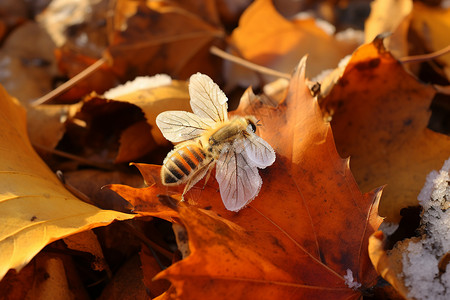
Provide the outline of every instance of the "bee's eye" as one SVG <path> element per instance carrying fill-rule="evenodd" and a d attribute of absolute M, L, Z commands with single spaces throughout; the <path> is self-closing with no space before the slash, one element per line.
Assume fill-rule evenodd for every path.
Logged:
<path fill-rule="evenodd" d="M 256 132 L 256 124 L 253 123 L 253 122 L 250 122 L 249 126 L 250 125 L 253 132 Z"/>

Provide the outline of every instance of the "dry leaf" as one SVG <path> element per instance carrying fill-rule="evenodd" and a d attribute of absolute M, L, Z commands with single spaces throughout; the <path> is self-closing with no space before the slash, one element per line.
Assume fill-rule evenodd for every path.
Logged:
<path fill-rule="evenodd" d="M 140 253 L 141 268 L 143 275 L 143 281 L 145 285 L 149 292 L 149 295 L 152 299 L 162 294 L 170 287 L 170 283 L 165 280 L 153 280 L 154 277 L 161 271 L 161 267 L 156 260 L 154 256 L 147 247 L 143 247 Z"/>
<path fill-rule="evenodd" d="M 110 209 L 125 212 L 129 212 L 132 208 L 129 203 L 116 194 L 107 189 L 103 189 L 102 187 L 108 184 L 115 183 L 125 184 L 136 187 L 140 187 L 143 186 L 143 182 L 142 177 L 138 174 L 115 171 L 104 171 L 92 169 L 84 169 L 64 173 L 65 182 L 72 186 L 89 197 L 98 207 L 105 209 Z"/>
<path fill-rule="evenodd" d="M 362 46 L 354 53 L 341 78 L 327 97 L 323 99 L 322 105 L 324 109 L 333 112 L 332 126 L 338 150 L 342 156 L 351 156 L 351 165 L 352 171 L 362 191 L 367 191 L 379 186 L 386 184 L 380 206 L 380 215 L 387 217 L 389 221 L 398 222 L 400 209 L 404 207 L 417 205 L 417 196 L 428 172 L 440 166 L 450 152 L 450 137 L 431 131 L 427 127 L 430 116 L 429 108 L 436 91 L 431 87 L 420 83 L 403 69 L 402 65 L 383 49 L 381 40 L 377 40 L 373 43 Z"/>
<path fill-rule="evenodd" d="M 35 146 L 42 146 L 48 149 L 55 149 L 65 132 L 65 121 L 68 117 L 70 106 L 64 105 L 44 105 L 46 106 L 28 107 L 27 110 L 27 128 L 31 143 Z"/>
<path fill-rule="evenodd" d="M 418 197 L 422 210 L 420 217 L 420 225 L 416 230 L 416 237 L 407 237 L 397 241 L 395 235 L 402 225 L 393 233 L 389 235 L 379 232 L 374 234 L 370 239 L 369 247 L 371 259 L 378 272 L 402 294 L 408 299 L 448 299 L 450 295 L 450 268 L 448 264 L 448 256 L 450 252 L 450 244 L 448 238 L 450 234 L 450 191 L 449 187 L 450 175 L 450 158 L 439 171 L 433 171 L 428 174 L 426 181 Z M 394 247 L 391 251 L 388 245 L 395 243 Z"/>
<path fill-rule="evenodd" d="M 2 214 L 0 220 L 2 226 L 0 230 L 0 278 L 2 278 L 10 268 L 19 270 L 31 260 L 35 254 L 50 242 L 81 231 L 100 226 L 104 226 L 117 219 L 121 220 L 133 218 L 133 215 L 103 210 L 85 203 L 76 198 L 66 190 L 54 174 L 36 154 L 30 144 L 26 130 L 26 116 L 24 110 L 15 99 L 10 97 L 3 88 L 0 88 L 0 102 L 2 106 L 0 117 L 0 125 L 3 134 L 0 136 L 1 152 L 0 168 L 1 172 L 0 189 L 0 202 Z"/>
<path fill-rule="evenodd" d="M 9 93 L 20 100 L 22 104 L 27 104 L 51 90 L 53 77 L 57 75 L 56 62 L 53 53 L 55 47 L 47 33 L 37 23 L 31 22 L 27 22 L 11 33 L 2 46 L 0 53 L 0 63 L 2 71 L 0 74 L 0 82 Z"/>
<path fill-rule="evenodd" d="M 145 210 L 149 214 L 170 219 L 176 216 L 184 224 L 188 232 L 191 255 L 160 273 L 157 277 L 170 280 L 176 289 L 177 297 L 185 299 L 196 299 L 206 296 L 217 299 L 226 299 L 238 295 L 242 298 L 280 298 L 292 297 L 300 299 L 315 297 L 339 299 L 355 299 L 361 296 L 361 291 L 374 285 L 377 276 L 369 260 L 367 252 L 367 239 L 382 220 L 374 214 L 380 190 L 362 196 L 348 168 L 348 161 L 340 158 L 335 149 L 329 124 L 323 122 L 321 113 L 305 82 L 303 60 L 291 82 L 287 100 L 276 109 L 261 104 L 248 92 L 236 113 L 241 115 L 252 114 L 262 121 L 257 134 L 273 146 L 277 154 L 277 159 L 274 165 L 261 171 L 263 185 L 259 195 L 252 203 L 238 213 L 226 211 L 217 191 L 217 182 L 211 179 L 204 189 L 202 181 L 185 195 L 186 204 L 180 204 L 178 211 L 170 213 L 156 198 L 156 194 L 176 194 L 181 192 L 183 187 L 171 188 L 161 186 L 158 166 L 138 165 L 147 183 L 155 181 L 149 188 L 137 189 L 113 184 L 112 189 L 133 203 L 138 211 Z M 362 284 L 361 290 L 349 288 L 358 283 Z M 353 275 L 354 281 L 347 275 L 350 270 Z"/>
<path fill-rule="evenodd" d="M 365 42 L 368 43 L 372 42 L 379 34 L 390 33 L 384 41 L 386 47 L 395 57 L 399 58 L 408 55 L 408 41 L 407 36 L 409 28 L 413 4 L 413 0 L 403 0 L 399 1 L 391 0 L 376 0 L 371 3 L 371 13 L 365 24 Z"/>
<path fill-rule="evenodd" d="M 128 259 L 117 272 L 114 277 L 103 291 L 102 295 L 97 299 L 102 300 L 116 299 L 131 300 L 145 300 L 149 298 L 143 283 L 143 275 L 140 266 L 139 255 L 135 255 Z"/>
<path fill-rule="evenodd" d="M 120 144 L 119 151 L 115 160 L 115 163 L 129 162 L 137 159 L 143 156 L 149 152 L 156 147 L 156 143 L 151 134 L 151 126 L 145 121 L 141 121 L 132 125 L 123 131 L 120 138 Z"/>
<path fill-rule="evenodd" d="M 19 272 L 11 271 L 0 281 L 1 299 L 15 300 L 32 299 L 42 300 L 49 299 L 74 299 L 87 300 L 89 297 L 80 280 L 71 260 L 70 262 L 70 257 L 53 253 L 40 252 L 30 263 Z"/>
<path fill-rule="evenodd" d="M 94 258 L 91 265 L 93 270 L 98 271 L 108 270 L 110 273 L 109 267 L 105 259 L 101 246 L 95 233 L 91 230 L 87 230 L 76 234 L 71 235 L 65 238 L 64 237 L 64 242 L 67 246 L 68 249 L 90 253 Z"/>
<path fill-rule="evenodd" d="M 421 50 L 423 46 L 428 52 L 432 52 L 440 50 L 450 45 L 450 36 L 448 33 L 450 30 L 450 8 L 431 7 L 419 2 L 414 2 L 414 6 L 412 14 L 411 27 L 420 38 L 421 42 L 418 48 Z M 450 79 L 450 52 L 435 59 L 444 65 L 444 71 L 448 81 Z"/>
<path fill-rule="evenodd" d="M 131 92 L 115 96 L 111 99 L 115 101 L 130 103 L 140 108 L 143 112 L 147 121 L 151 128 L 151 135 L 158 145 L 166 145 L 167 143 L 156 124 L 156 116 L 160 113 L 167 110 L 180 110 L 191 111 L 189 103 L 188 83 L 184 81 L 170 80 L 170 76 L 167 80 L 163 80 L 157 79 L 163 75 L 157 75 L 153 77 L 156 81 L 155 85 L 147 88 L 141 88 Z"/>
<path fill-rule="evenodd" d="M 230 43 L 232 51 L 247 60 L 254 63 L 290 74 L 303 55 L 309 54 L 310 66 L 307 71 L 308 77 L 316 76 L 323 70 L 336 67 L 340 59 L 351 52 L 359 44 L 355 43 L 339 42 L 334 36 L 319 26 L 315 19 L 311 18 L 290 21 L 286 19 L 277 12 L 271 0 L 257 0 L 248 7 L 241 17 L 239 25 L 232 33 Z M 261 76 L 267 81 L 273 81 L 274 78 L 255 74 L 255 72 L 236 65 L 229 65 L 231 71 L 226 75 L 228 85 L 238 84 L 242 86 L 258 86 Z"/>
<path fill-rule="evenodd" d="M 212 75 L 218 73 L 214 63 L 215 59 L 207 52 L 212 43 L 224 37 L 224 33 L 219 23 L 215 2 L 193 1 L 173 1 L 169 2 L 151 1 L 143 2 L 120 0 L 117 4 L 114 18 L 113 31 L 109 32 L 111 44 L 109 52 L 114 61 L 114 68 L 117 74 L 130 78 L 131 76 L 166 73 L 178 78 L 185 78 L 198 71 L 204 72 Z"/>

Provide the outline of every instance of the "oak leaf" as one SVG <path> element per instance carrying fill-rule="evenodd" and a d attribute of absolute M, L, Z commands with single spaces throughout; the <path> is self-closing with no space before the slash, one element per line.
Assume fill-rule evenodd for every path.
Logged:
<path fill-rule="evenodd" d="M 398 221 L 400 217 L 399 213 L 401 208 L 417 205 L 417 196 L 428 172 L 439 167 L 450 152 L 450 140 L 448 136 L 431 131 L 427 126 L 430 116 L 429 108 L 436 91 L 431 86 L 423 84 L 404 70 L 403 66 L 382 47 L 382 40 L 378 39 L 372 43 L 361 46 L 352 56 L 343 74 L 328 96 L 323 99 L 321 106 L 332 113 L 332 126 L 339 153 L 344 156 L 351 156 L 352 171 L 362 191 L 386 184 L 380 206 L 380 215 L 387 217 L 391 221 Z"/>
<path fill-rule="evenodd" d="M 330 125 L 324 122 L 316 100 L 312 98 L 305 81 L 305 59 L 293 76 L 286 100 L 276 108 L 265 106 L 249 91 L 244 95 L 236 115 L 254 114 L 262 123 L 257 133 L 274 147 L 278 157 L 273 165 L 261 171 L 263 185 L 258 197 L 248 206 L 237 213 L 226 211 L 219 195 L 217 182 L 210 180 L 204 188 L 203 181 L 184 195 L 185 203 L 181 203 L 171 214 L 156 198 L 157 194 L 181 194 L 183 186 L 175 189 L 162 186 L 159 176 L 160 167 L 148 165 L 137 165 L 146 180 L 153 185 L 144 189 L 136 189 L 115 184 L 111 188 L 133 203 L 138 211 L 145 209 L 148 214 L 181 221 L 188 231 L 190 255 L 159 274 L 156 279 L 169 279 L 173 285 L 166 297 L 175 294 L 182 299 L 198 299 L 207 295 L 212 298 L 227 299 L 231 297 L 273 299 L 293 298 L 300 299 L 322 298 L 355 299 L 361 296 L 361 291 L 374 285 L 377 276 L 369 260 L 367 252 L 367 239 L 382 221 L 374 213 L 381 190 L 362 195 L 350 172 L 348 161 L 340 158 L 335 148 Z M 351 283 L 362 285 L 361 290 L 350 288 Z M 350 270 L 355 282 L 345 276 Z"/>
<path fill-rule="evenodd" d="M 0 279 L 4 276 L 9 269 L 13 268 L 19 270 L 25 265 L 44 247 L 51 242 L 81 231 L 100 226 L 105 226 L 116 219 L 121 220 L 133 218 L 133 215 L 111 211 L 103 210 L 83 202 L 72 195 L 61 183 L 34 151 L 28 139 L 26 128 L 26 116 L 25 111 L 18 103 L 16 99 L 10 97 L 2 87 L 0 87 L 0 126 L 2 130 L 0 137 L 0 204 L 2 213 L 0 219 L 2 225 L 0 231 Z"/>

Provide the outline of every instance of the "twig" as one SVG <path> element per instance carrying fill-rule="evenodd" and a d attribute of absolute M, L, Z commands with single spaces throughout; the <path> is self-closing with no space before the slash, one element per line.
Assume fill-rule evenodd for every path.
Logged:
<path fill-rule="evenodd" d="M 93 73 L 98 69 L 105 64 L 107 60 L 102 57 L 94 63 L 73 77 L 50 92 L 38 99 L 32 102 L 30 105 L 35 106 L 43 104 L 60 95 L 83 79 L 84 79 Z"/>
<path fill-rule="evenodd" d="M 90 204 L 94 206 L 97 206 L 88 196 L 75 187 L 69 183 L 67 183 L 67 182 L 62 171 L 59 170 L 55 172 L 57 176 L 61 182 L 66 188 L 68 190 L 75 196 L 79 199 L 86 203 Z"/>
<path fill-rule="evenodd" d="M 110 171 L 115 170 L 114 166 L 112 164 L 100 163 L 92 161 L 82 157 L 65 152 L 59 150 L 53 149 L 37 144 L 33 144 L 34 147 L 53 154 L 73 160 L 89 166 L 93 166 L 98 168 Z"/>
<path fill-rule="evenodd" d="M 450 45 L 448 46 L 435 52 L 430 53 L 428 54 L 412 56 L 408 56 L 398 59 L 402 63 L 415 63 L 427 61 L 431 60 L 448 53 L 450 52 Z"/>
<path fill-rule="evenodd" d="M 123 222 L 126 228 L 142 241 L 150 250 L 154 256 L 161 268 L 161 269 L 165 269 L 166 268 L 159 259 L 154 253 L 154 250 L 158 252 L 171 261 L 173 257 L 173 253 L 160 246 L 145 236 L 145 234 L 139 230 L 134 226 L 133 225 L 126 222 Z"/>
<path fill-rule="evenodd" d="M 289 79 L 292 77 L 289 74 L 277 71 L 263 66 L 252 63 L 246 60 L 230 54 L 220 49 L 215 46 L 211 46 L 210 51 L 211 53 L 225 59 L 245 67 L 247 68 L 264 74 L 282 78 Z"/>

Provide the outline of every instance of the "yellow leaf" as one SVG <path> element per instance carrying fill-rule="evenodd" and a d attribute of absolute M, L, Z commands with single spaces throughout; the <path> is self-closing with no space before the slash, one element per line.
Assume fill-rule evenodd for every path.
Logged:
<path fill-rule="evenodd" d="M 156 116 L 163 111 L 172 110 L 178 110 L 191 111 L 189 103 L 188 82 L 182 81 L 172 80 L 170 84 L 163 85 L 149 88 L 139 89 L 133 92 L 121 95 L 116 97 L 111 97 L 115 101 L 127 102 L 137 106 L 142 110 L 148 123 L 151 127 L 151 133 L 157 144 L 163 145 L 167 143 L 167 142 L 156 125 Z"/>
<path fill-rule="evenodd" d="M 53 173 L 34 151 L 28 139 L 25 109 L 0 86 L 0 128 L 2 128 L 0 135 L 0 239 L 0 280 L 10 268 L 19 270 L 24 266 L 44 247 L 51 242 L 66 236 L 92 228 L 109 224 L 116 219 L 121 220 L 133 218 L 133 215 L 112 211 L 103 210 L 83 202 L 75 197 L 68 191 L 64 187 Z"/>
<path fill-rule="evenodd" d="M 450 44 L 450 36 L 448 33 L 450 29 L 450 8 L 445 9 L 432 7 L 427 6 L 418 2 L 414 2 L 413 15 L 411 22 L 411 26 L 412 28 L 422 41 L 424 47 L 430 52 L 438 51 L 446 47 Z M 439 56 L 436 60 L 443 64 L 447 78 L 450 78 L 450 54 Z"/>

